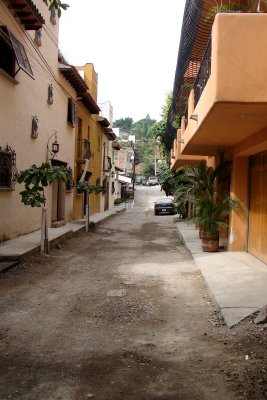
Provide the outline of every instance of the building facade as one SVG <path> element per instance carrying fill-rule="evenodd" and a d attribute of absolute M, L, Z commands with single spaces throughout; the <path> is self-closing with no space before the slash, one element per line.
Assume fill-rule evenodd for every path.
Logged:
<path fill-rule="evenodd" d="M 247 251 L 267 264 L 267 85 L 265 77 L 267 68 L 267 52 L 265 44 L 267 32 L 267 24 L 266 3 L 257 1 L 251 2 L 250 8 L 247 1 L 222 1 L 225 10 L 228 6 L 227 12 L 220 12 L 216 1 L 196 0 L 198 1 L 187 0 L 186 2 L 175 78 L 172 107 L 169 118 L 177 114 L 182 116 L 182 123 L 177 135 L 172 153 L 172 168 L 186 164 L 188 160 L 195 162 L 203 158 L 216 165 L 219 152 L 223 152 L 232 165 L 229 181 L 230 194 L 241 202 L 241 210 L 232 210 L 229 222 L 228 243 L 228 251 Z"/>
<path fill-rule="evenodd" d="M 16 183 L 15 178 L 16 172 L 26 169 L 34 164 L 38 166 L 46 162 L 66 167 L 69 171 L 73 170 L 73 153 L 75 134 L 74 120 L 70 120 L 69 107 L 70 102 L 75 105 L 75 91 L 71 85 L 62 86 L 62 77 L 58 67 L 58 48 L 55 43 L 58 38 L 58 19 L 53 9 L 51 13 L 42 1 L 1 1 L 0 6 L 0 135 L 0 241 L 6 240 L 19 235 L 34 231 L 40 228 L 40 208 L 34 208 L 23 205 L 20 194 L 24 186 Z M 72 219 L 73 199 L 73 190 L 67 190 L 65 183 L 48 185 L 45 192 L 49 226 L 56 226 Z M 55 141 L 59 144 L 59 150 L 57 154 L 52 152 L 52 145 Z"/>

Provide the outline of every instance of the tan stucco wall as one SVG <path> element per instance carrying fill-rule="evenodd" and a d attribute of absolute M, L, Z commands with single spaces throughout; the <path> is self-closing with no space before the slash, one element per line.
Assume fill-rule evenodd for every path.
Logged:
<path fill-rule="evenodd" d="M 80 101 L 78 104 L 78 114 L 82 121 L 82 138 L 90 141 L 91 157 L 89 163 L 88 170 L 92 172 L 89 182 L 95 185 L 98 178 L 100 178 L 100 182 L 102 185 L 101 176 L 102 148 L 101 128 L 97 125 L 99 125 L 96 120 L 96 116 L 91 114 L 82 104 Z M 79 219 L 83 218 L 83 196 L 77 194 L 76 189 L 75 190 L 73 202 L 74 214 L 74 219 Z M 100 204 L 101 194 L 90 193 L 89 209 L 90 215 L 100 211 Z M 78 128 L 77 126 L 75 136 L 76 136 L 75 145 L 75 163 L 74 161 L 75 169 L 75 183 L 76 185 L 78 164 L 76 154 L 77 156 L 77 146 Z M 88 136 L 88 126 L 89 128 L 89 139 Z M 84 166 L 82 163 L 82 169 Z"/>
<path fill-rule="evenodd" d="M 60 150 L 57 158 L 68 163 L 73 169 L 73 157 L 74 135 L 73 129 L 67 125 L 67 96 L 62 90 L 59 83 L 63 79 L 58 72 L 58 49 L 43 29 L 42 45 L 39 49 L 53 72 L 47 68 L 35 45 L 31 46 L 25 35 L 25 31 L 14 18 L 2 1 L 0 7 L 0 19 L 25 47 L 36 80 L 31 79 L 24 71 L 20 70 L 16 76 L 17 85 L 0 74 L 0 146 L 4 147 L 7 143 L 16 151 L 17 159 L 17 169 L 22 170 L 35 163 L 39 165 L 46 160 L 46 151 L 48 139 L 56 129 L 60 146 Z M 39 229 L 40 225 L 41 213 L 40 209 L 34 209 L 21 203 L 19 192 L 22 190 L 22 185 L 16 184 L 15 190 L 6 192 L 0 191 L 0 241 Z M 50 14 L 43 2 L 39 1 L 37 5 L 40 12 L 45 19 L 48 29 L 56 39 L 58 36 L 58 25 L 53 25 L 50 21 Z M 32 116 L 38 116 L 39 134 L 37 139 L 31 138 L 31 130 Z M 66 194 L 66 220 L 72 219 L 72 194 Z M 54 89 L 54 103 L 50 105 L 47 103 L 48 85 L 52 82 Z M 49 213 L 48 217 L 49 223 L 51 216 L 51 186 L 47 190 L 48 209 Z M 69 86 L 68 90 L 71 94 L 75 94 Z M 27 32 L 33 38 L 34 32 Z"/>

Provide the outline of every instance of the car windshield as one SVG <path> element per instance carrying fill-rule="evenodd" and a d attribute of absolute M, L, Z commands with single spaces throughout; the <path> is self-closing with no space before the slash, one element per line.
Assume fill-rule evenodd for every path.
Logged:
<path fill-rule="evenodd" d="M 172 203 L 172 200 L 167 198 L 162 198 L 164 199 L 160 199 L 156 201 L 156 204 L 163 203 Z"/>

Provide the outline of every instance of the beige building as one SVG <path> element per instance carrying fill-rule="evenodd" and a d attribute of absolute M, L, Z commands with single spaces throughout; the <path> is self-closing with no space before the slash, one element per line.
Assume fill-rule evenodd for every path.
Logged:
<path fill-rule="evenodd" d="M 73 153 L 75 137 L 75 121 L 76 92 L 70 84 L 63 82 L 64 78 L 58 70 L 58 20 L 54 13 L 50 13 L 47 6 L 41 1 L 22 0 L 14 1 L 0 1 L 0 147 L 0 241 L 36 230 L 40 228 L 40 208 L 32 208 L 23 204 L 19 193 L 24 187 L 15 182 L 16 171 L 24 170 L 33 164 L 40 165 L 48 160 L 54 164 L 66 166 L 70 170 L 74 170 L 74 160 Z M 73 190 L 66 190 L 66 183 L 49 185 L 46 190 L 47 205 L 49 226 L 56 226 L 72 219 L 73 201 Z M 56 155 L 52 151 L 52 144 L 56 138 L 60 149 Z"/>

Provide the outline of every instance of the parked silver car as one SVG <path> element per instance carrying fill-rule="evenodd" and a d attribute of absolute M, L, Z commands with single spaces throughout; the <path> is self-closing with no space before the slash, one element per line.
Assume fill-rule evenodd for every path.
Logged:
<path fill-rule="evenodd" d="M 147 182 L 147 186 L 155 186 L 159 184 L 157 177 L 152 176 L 148 178 Z"/>

